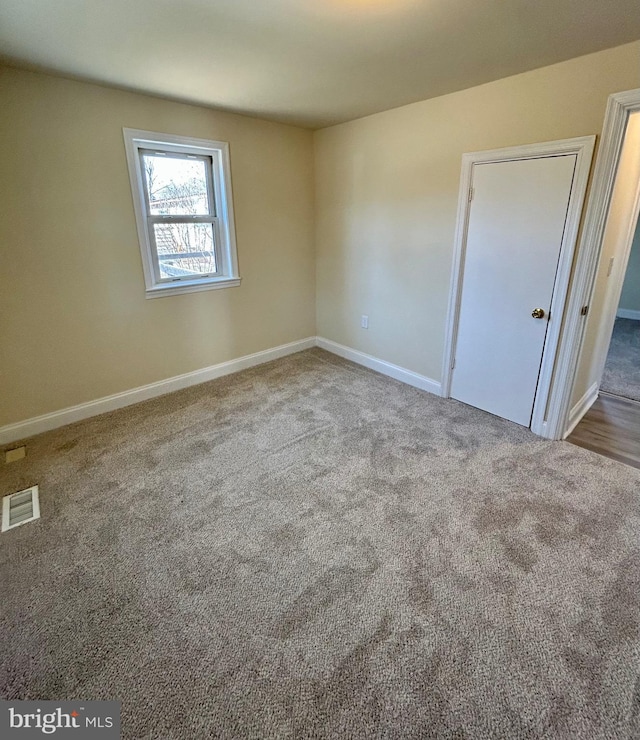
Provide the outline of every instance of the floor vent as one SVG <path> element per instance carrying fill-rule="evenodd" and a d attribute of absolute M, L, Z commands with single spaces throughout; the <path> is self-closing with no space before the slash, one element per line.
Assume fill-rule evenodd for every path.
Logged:
<path fill-rule="evenodd" d="M 2 524 L 1 531 L 4 532 L 13 528 L 40 518 L 40 513 L 38 487 L 37 485 L 30 488 L 8 495 L 3 498 L 2 511 Z"/>

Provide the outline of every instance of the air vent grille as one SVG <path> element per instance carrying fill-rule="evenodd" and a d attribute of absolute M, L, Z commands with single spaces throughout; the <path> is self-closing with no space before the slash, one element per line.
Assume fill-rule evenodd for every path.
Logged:
<path fill-rule="evenodd" d="M 35 486 L 4 497 L 2 509 L 2 532 L 40 518 L 38 486 Z"/>

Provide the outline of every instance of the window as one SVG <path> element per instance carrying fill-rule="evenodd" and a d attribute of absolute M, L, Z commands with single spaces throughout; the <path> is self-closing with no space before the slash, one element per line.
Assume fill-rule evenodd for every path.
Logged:
<path fill-rule="evenodd" d="M 235 240 L 228 146 L 226 142 L 210 141 L 129 129 L 123 129 L 145 280 L 147 298 L 239 285 Z"/>

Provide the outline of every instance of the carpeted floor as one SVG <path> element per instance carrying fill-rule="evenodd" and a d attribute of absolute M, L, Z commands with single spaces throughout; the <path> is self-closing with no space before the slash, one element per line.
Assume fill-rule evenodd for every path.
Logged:
<path fill-rule="evenodd" d="M 640 738 L 640 472 L 567 443 L 542 441 L 527 430 L 474 409 L 418 391 L 315 349 L 245 372 L 39 436 L 30 441 L 28 459 L 4 466 L 0 494 L 40 483 L 42 520 L 0 535 L 1 639 L 0 695 L 4 698 L 116 698 L 123 702 L 124 738 L 574 738 L 591 739 Z"/>
<path fill-rule="evenodd" d="M 640 401 L 640 321 L 622 318 L 616 318 L 601 385 L 602 391 L 634 400 Z"/>

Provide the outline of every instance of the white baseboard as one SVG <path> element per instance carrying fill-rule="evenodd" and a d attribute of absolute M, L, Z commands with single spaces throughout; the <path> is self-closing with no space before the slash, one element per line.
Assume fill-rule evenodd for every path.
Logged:
<path fill-rule="evenodd" d="M 0 427 L 0 446 L 13 442 L 81 420 L 211 380 L 316 346 L 316 337 L 304 339 L 248 355 L 212 366 L 166 379 L 119 393 L 5 426 Z"/>
<path fill-rule="evenodd" d="M 310 337 L 304 339 L 163 380 L 15 423 L 0 427 L 0 445 L 4 445 L 36 435 L 56 428 L 188 387 L 202 383 L 301 351 L 316 346 L 380 373 L 410 385 L 437 395 L 441 395 L 441 384 L 427 377 L 321 337 Z"/>
<path fill-rule="evenodd" d="M 320 348 L 402 382 L 437 395 L 441 395 L 441 386 L 440 382 L 393 364 L 321 337 L 316 337 L 316 345 Z"/>
<path fill-rule="evenodd" d="M 635 310 L 620 308 L 618 308 L 616 315 L 617 317 L 622 318 L 631 319 L 640 321 L 640 310 Z"/>
<path fill-rule="evenodd" d="M 569 415 L 568 426 L 563 438 L 566 439 L 591 407 L 598 397 L 599 385 L 596 381 L 589 387 L 581 399 L 575 405 L 571 410 Z"/>

